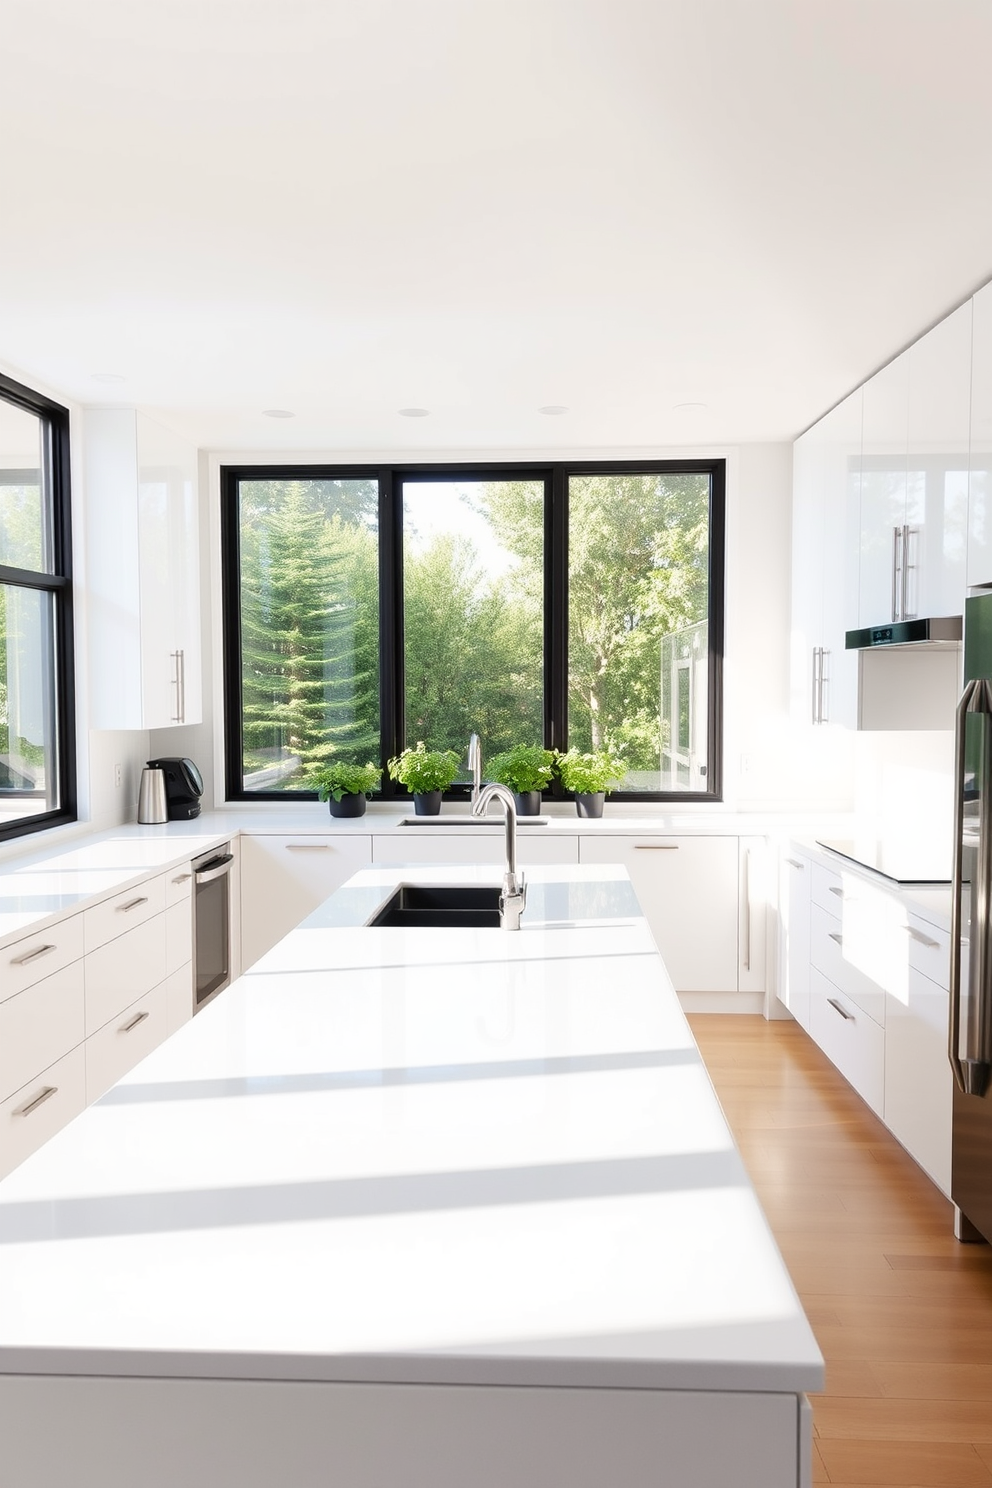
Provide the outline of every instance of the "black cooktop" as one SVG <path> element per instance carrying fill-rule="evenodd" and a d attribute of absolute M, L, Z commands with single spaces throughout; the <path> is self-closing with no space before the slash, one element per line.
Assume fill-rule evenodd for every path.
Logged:
<path fill-rule="evenodd" d="M 905 842 L 889 843 L 879 839 L 859 838 L 847 840 L 818 840 L 818 845 L 855 863 L 868 868 L 899 884 L 942 884 L 951 882 L 951 852 L 949 844 L 946 851 L 934 847 L 933 843 L 914 844 Z"/>

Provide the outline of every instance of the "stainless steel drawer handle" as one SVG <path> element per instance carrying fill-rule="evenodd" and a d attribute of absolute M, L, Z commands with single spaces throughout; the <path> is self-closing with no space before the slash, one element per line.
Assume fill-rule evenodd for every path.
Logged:
<path fill-rule="evenodd" d="M 146 1010 L 138 1013 L 128 1022 L 119 1028 L 118 1032 L 125 1034 L 129 1033 L 141 1023 L 150 1017 L 150 1013 Z"/>
<path fill-rule="evenodd" d="M 311 844 L 284 844 L 287 851 L 327 851 L 331 850 L 331 845 L 327 843 L 315 843 Z"/>
<path fill-rule="evenodd" d="M 679 844 L 662 843 L 656 844 L 634 844 L 634 850 L 643 851 L 675 851 L 679 850 Z"/>
<path fill-rule="evenodd" d="M 25 1117 L 29 1115 L 47 1101 L 59 1091 L 57 1086 L 46 1086 L 38 1095 L 22 1106 L 14 1110 L 13 1116 Z"/>
<path fill-rule="evenodd" d="M 847 1021 L 856 1021 L 854 1015 L 847 1011 L 836 999 L 828 998 L 827 1002 L 832 1007 Z"/>
<path fill-rule="evenodd" d="M 124 904 L 117 907 L 119 912 L 127 913 L 143 904 L 148 903 L 148 896 L 140 896 Z"/>
<path fill-rule="evenodd" d="M 835 932 L 828 932 L 828 937 L 837 943 L 837 945 L 842 947 L 843 943 L 843 939 L 842 934 Z"/>
<path fill-rule="evenodd" d="M 175 884 L 180 884 L 190 880 L 193 877 L 191 873 L 187 872 L 179 875 L 173 878 L 172 881 Z"/>
<path fill-rule="evenodd" d="M 931 949 L 941 949 L 940 942 L 929 937 L 908 924 L 904 928 L 911 938 L 915 940 L 924 946 Z"/>
<path fill-rule="evenodd" d="M 844 888 L 832 885 L 831 885 L 827 887 L 829 892 L 841 898 L 846 898 Z"/>
<path fill-rule="evenodd" d="M 785 861 L 791 866 L 800 871 L 805 871 L 805 864 L 800 860 L 789 857 L 787 857 Z"/>
<path fill-rule="evenodd" d="M 27 965 L 39 958 L 56 950 L 57 948 L 55 944 L 45 944 L 21 955 L 11 959 L 11 964 L 17 966 L 22 966 Z"/>

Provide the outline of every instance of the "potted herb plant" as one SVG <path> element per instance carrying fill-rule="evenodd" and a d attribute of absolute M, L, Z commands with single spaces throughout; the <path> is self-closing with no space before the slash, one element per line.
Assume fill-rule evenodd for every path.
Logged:
<path fill-rule="evenodd" d="M 574 793 L 577 813 L 580 817 L 597 818 L 602 816 L 606 792 L 621 781 L 624 773 L 624 762 L 608 746 L 597 750 L 583 753 L 574 748 L 557 757 L 558 774 L 565 788 Z"/>
<path fill-rule="evenodd" d="M 489 779 L 506 786 L 514 793 L 518 816 L 533 816 L 539 814 L 541 803 L 541 791 L 551 784 L 555 758 L 553 751 L 541 747 L 520 744 L 493 756 L 489 763 L 487 772 Z"/>
<path fill-rule="evenodd" d="M 358 817 L 364 815 L 366 808 L 366 794 L 378 787 L 382 773 L 381 768 L 371 762 L 361 765 L 343 761 L 332 761 L 309 774 L 308 783 L 317 789 L 319 800 L 328 802 L 330 814 L 335 817 Z"/>
<path fill-rule="evenodd" d="M 389 760 L 387 766 L 390 777 L 402 784 L 413 794 L 415 811 L 419 815 L 436 815 L 440 812 L 442 792 L 454 782 L 460 768 L 460 756 L 451 750 L 435 751 L 427 750 L 424 741 L 418 741 L 416 748 L 405 748 L 399 756 Z"/>

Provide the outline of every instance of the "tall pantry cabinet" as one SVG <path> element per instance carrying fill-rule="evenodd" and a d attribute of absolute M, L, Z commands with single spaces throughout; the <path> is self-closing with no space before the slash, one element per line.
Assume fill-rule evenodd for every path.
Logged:
<path fill-rule="evenodd" d="M 84 424 L 86 566 L 89 595 L 90 671 L 92 726 L 98 729 L 156 729 L 201 721 L 197 451 L 178 435 L 134 409 L 87 409 Z"/>

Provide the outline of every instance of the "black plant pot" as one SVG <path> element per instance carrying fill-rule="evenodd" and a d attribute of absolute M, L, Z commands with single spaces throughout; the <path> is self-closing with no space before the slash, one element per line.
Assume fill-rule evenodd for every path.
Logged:
<path fill-rule="evenodd" d="M 430 792 L 415 794 L 413 798 L 416 815 L 429 816 L 435 816 L 440 814 L 442 799 L 442 790 L 435 790 Z"/>
<path fill-rule="evenodd" d="M 541 806 L 541 793 L 538 789 L 521 793 L 513 792 L 517 815 L 521 817 L 540 815 Z"/>
<path fill-rule="evenodd" d="M 606 792 L 585 793 L 575 792 L 575 800 L 577 815 L 582 818 L 602 818 Z"/>
<path fill-rule="evenodd" d="M 345 793 L 340 800 L 335 800 L 333 796 L 329 797 L 328 804 L 331 816 L 339 818 L 354 818 L 364 816 L 366 809 L 366 794 L 360 793 Z"/>

